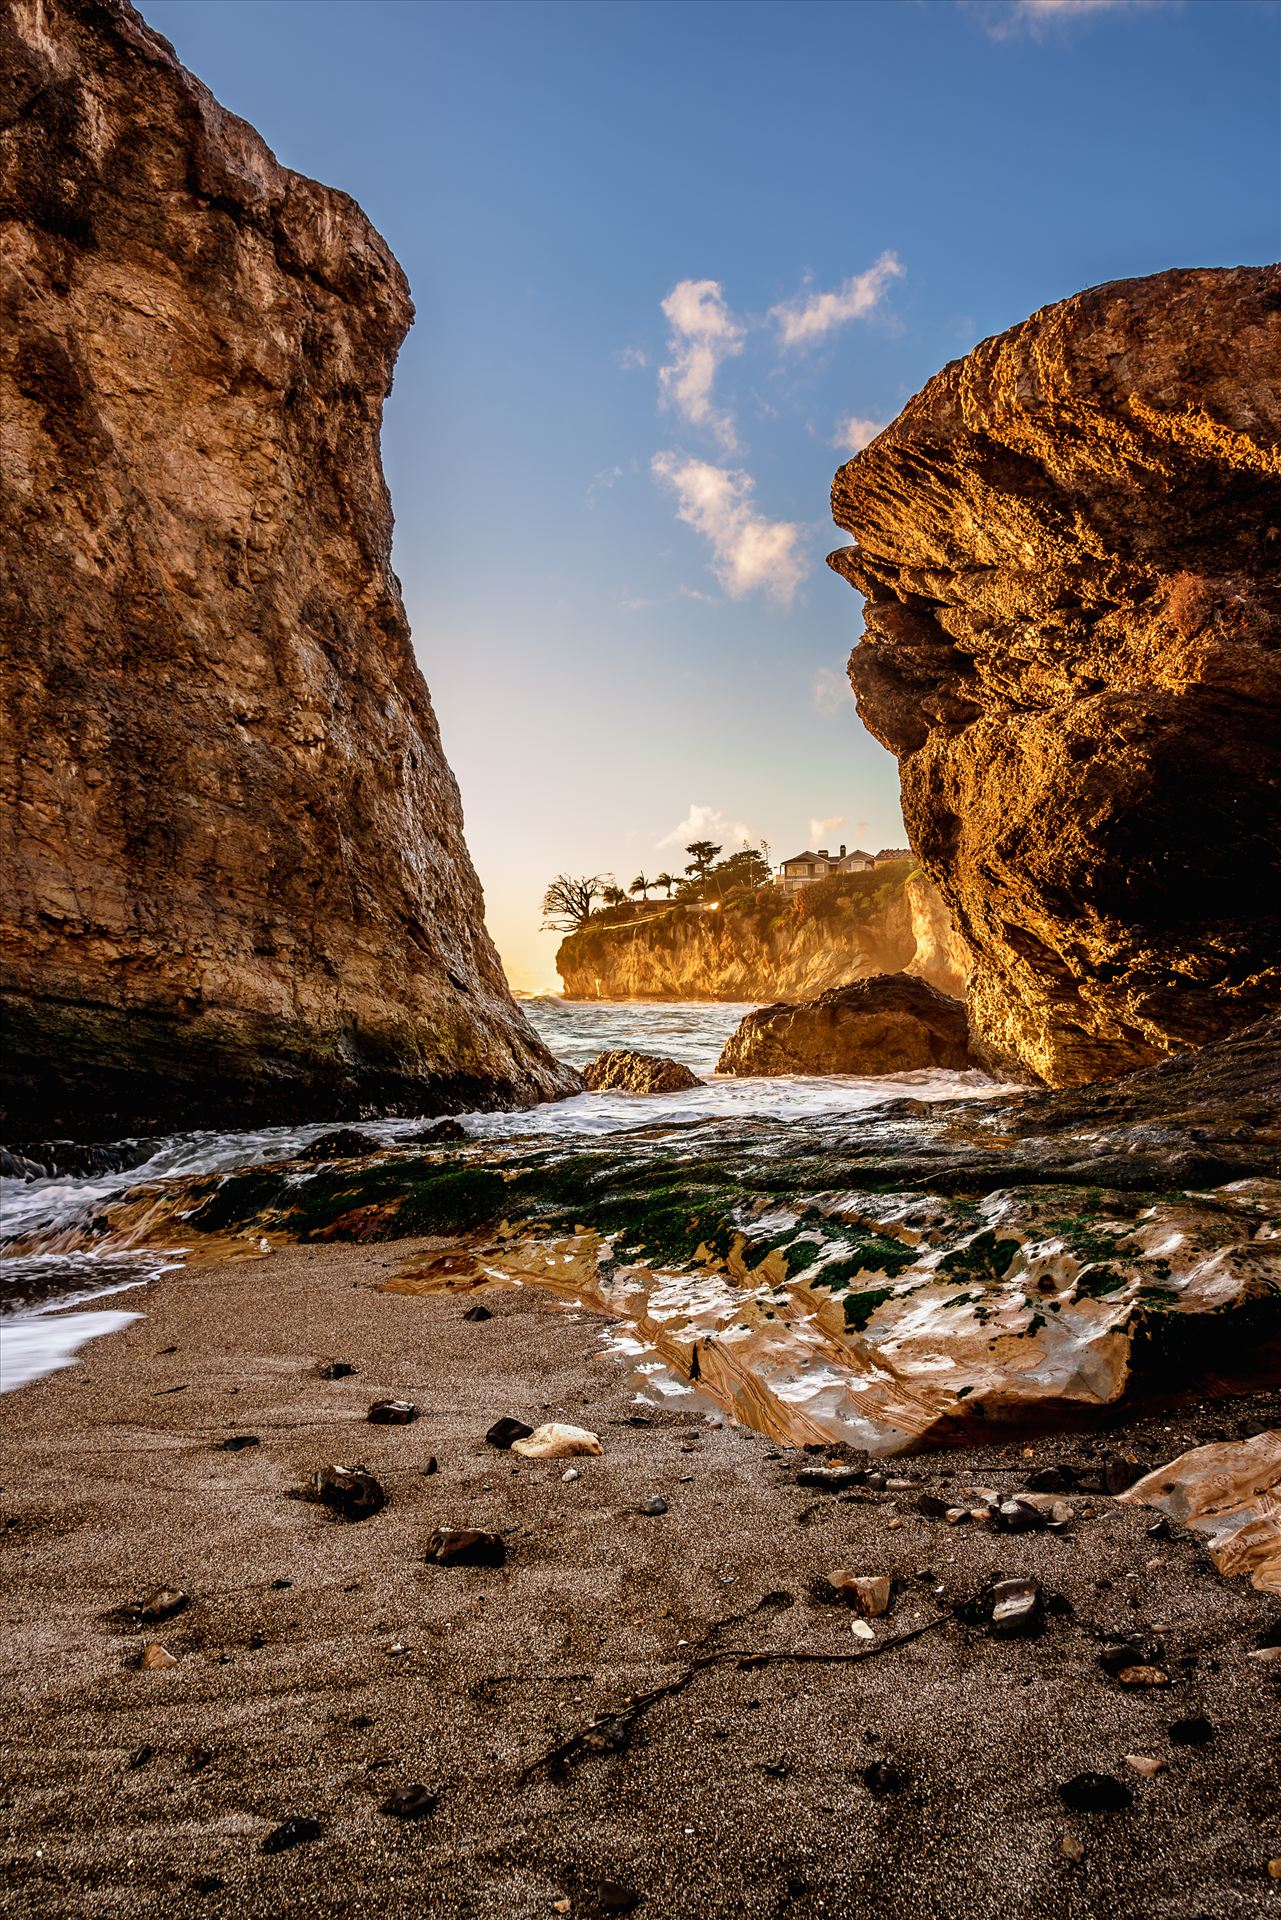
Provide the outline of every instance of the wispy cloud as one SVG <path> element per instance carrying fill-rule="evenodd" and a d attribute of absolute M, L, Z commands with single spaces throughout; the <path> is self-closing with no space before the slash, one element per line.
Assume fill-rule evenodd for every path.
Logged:
<path fill-rule="evenodd" d="M 648 356 L 644 349 L 636 346 L 629 346 L 622 351 L 618 358 L 620 367 L 624 370 L 635 370 L 645 368 L 648 364 Z"/>
<path fill-rule="evenodd" d="M 755 845 L 759 838 L 744 821 L 730 818 L 721 808 L 692 803 L 685 818 L 654 844 L 658 848 L 683 847 L 698 839 L 709 839 L 717 842 L 728 850 L 735 850 L 744 842 Z"/>
<path fill-rule="evenodd" d="M 853 701 L 853 693 L 847 676 L 829 667 L 821 667 L 814 676 L 813 686 L 814 705 L 821 712 L 831 714 L 839 713 Z"/>
<path fill-rule="evenodd" d="M 669 451 L 657 454 L 652 461 L 653 474 L 676 493 L 678 517 L 705 538 L 712 548 L 712 571 L 727 594 L 736 600 L 759 588 L 783 603 L 790 602 L 803 576 L 803 564 L 799 548 L 800 529 L 793 523 L 768 521 L 753 503 L 754 483 L 749 474 Z"/>
<path fill-rule="evenodd" d="M 817 845 L 819 841 L 836 832 L 847 824 L 845 816 L 834 816 L 823 819 L 810 818 L 809 827 L 811 840 Z"/>
<path fill-rule="evenodd" d="M 585 499 L 589 508 L 594 508 L 598 495 L 602 492 L 611 490 L 624 475 L 624 469 L 620 466 L 615 466 L 601 470 L 595 474 L 586 491 Z"/>
<path fill-rule="evenodd" d="M 820 292 L 805 291 L 771 309 L 771 316 L 778 325 L 780 346 L 786 349 L 814 345 L 854 318 L 868 318 L 880 305 L 890 284 L 905 273 L 905 269 L 895 254 L 887 250 L 864 272 L 847 279 L 836 291 Z"/>
<path fill-rule="evenodd" d="M 840 421 L 831 444 L 839 450 L 852 454 L 861 451 L 881 432 L 887 423 L 851 415 Z"/>
<path fill-rule="evenodd" d="M 746 331 L 727 306 L 719 282 L 708 279 L 680 281 L 661 304 L 670 328 L 668 347 L 671 359 L 658 370 L 661 403 L 674 409 L 686 422 L 710 430 L 727 451 L 735 450 L 737 440 L 732 416 L 713 405 L 712 393 L 717 371 L 724 360 L 741 353 Z"/>
<path fill-rule="evenodd" d="M 977 17 L 991 39 L 1001 41 L 1021 34 L 1042 37 L 1053 28 L 1074 24 L 1088 17 L 1102 14 L 1151 10 L 1173 4 L 1176 0 L 970 0 L 968 10 Z"/>

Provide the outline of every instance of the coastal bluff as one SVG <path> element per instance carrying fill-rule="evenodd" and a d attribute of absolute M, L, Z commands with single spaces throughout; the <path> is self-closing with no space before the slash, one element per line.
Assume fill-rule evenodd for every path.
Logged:
<path fill-rule="evenodd" d="M 1281 1000 L 1281 267 L 1173 271 L 1097 287 L 1048 307 L 942 370 L 833 482 L 833 517 L 854 539 L 828 562 L 865 597 L 865 633 L 849 668 L 863 722 L 899 759 L 907 835 L 975 960 L 968 991 L 972 1031 L 993 1064 L 1018 1066 L 1057 1086 L 1119 1074 L 1243 1028 Z"/>
<path fill-rule="evenodd" d="M 632 906 L 598 912 L 561 942 L 555 961 L 569 999 L 763 1002 L 807 1000 L 857 979 L 906 971 L 953 996 L 964 996 L 968 957 L 955 935 L 938 892 L 912 860 L 869 871 L 831 876 L 789 896 L 769 886 L 724 899 L 715 911 L 680 904 L 651 903 L 645 911 Z"/>
<path fill-rule="evenodd" d="M 5 0 L 0 6 L 0 163 L 7 321 L 0 349 L 0 403 L 8 484 L 0 519 L 3 566 L 3 1061 L 0 1084 L 9 1135 L 107 1138 L 130 1131 L 529 1104 L 576 1088 L 517 1011 L 484 924 L 482 895 L 464 843 L 461 810 L 390 563 L 393 518 L 378 451 L 382 409 L 413 310 L 402 270 L 352 199 L 281 167 L 253 129 L 221 107 L 124 0 Z"/>

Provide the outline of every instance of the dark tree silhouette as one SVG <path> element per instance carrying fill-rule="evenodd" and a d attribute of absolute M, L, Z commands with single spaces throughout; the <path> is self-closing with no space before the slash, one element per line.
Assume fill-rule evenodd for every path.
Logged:
<path fill-rule="evenodd" d="M 593 900 L 606 889 L 607 881 L 601 876 L 574 877 L 563 873 L 555 877 L 544 893 L 542 907 L 544 928 L 560 931 L 573 931 L 582 926 L 591 915 Z"/>

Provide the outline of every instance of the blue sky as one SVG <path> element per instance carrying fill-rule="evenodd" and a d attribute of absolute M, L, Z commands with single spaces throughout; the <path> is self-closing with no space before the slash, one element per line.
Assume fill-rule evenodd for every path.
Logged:
<path fill-rule="evenodd" d="M 876 847 L 901 840 L 895 765 L 860 727 L 842 673 L 859 628 L 857 597 L 822 565 L 833 544 L 827 493 L 838 462 L 945 363 L 1039 307 L 1093 283 L 1175 267 L 1265 261 L 1279 252 L 1280 13 L 1272 0 L 467 0 L 142 0 L 142 12 L 224 103 L 254 123 L 282 161 L 354 195 L 407 270 L 419 313 L 399 364 L 383 442 L 397 519 L 395 562 L 464 806 L 492 930 L 518 987 L 553 984 L 553 938 L 537 933 L 542 886 L 556 870 L 655 873 L 696 826 L 723 840 L 767 837 L 777 859 L 819 839 Z"/>

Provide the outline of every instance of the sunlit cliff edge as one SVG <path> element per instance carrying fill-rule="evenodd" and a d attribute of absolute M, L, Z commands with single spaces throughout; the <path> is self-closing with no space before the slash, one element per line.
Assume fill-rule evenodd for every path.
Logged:
<path fill-rule="evenodd" d="M 855 538 L 829 562 L 866 597 L 865 636 L 849 662 L 861 718 L 899 758 L 907 835 L 976 960 L 969 987 L 970 1023 L 986 1052 L 1060 1085 L 1116 1074 L 1231 1033 L 1276 1006 L 1281 990 L 1281 267 L 1175 271 L 1094 288 L 1045 309 L 941 371 L 882 434 L 835 476 L 833 518 Z"/>
<path fill-rule="evenodd" d="M 566 996 L 575 999 L 768 1001 L 807 998 L 871 974 L 910 971 L 958 997 L 964 993 L 967 957 L 938 894 L 921 870 L 910 861 L 865 872 L 832 876 L 790 896 L 768 886 L 725 902 L 714 913 L 682 905 L 638 915 L 634 907 L 598 914 L 563 941 L 556 957 Z"/>

